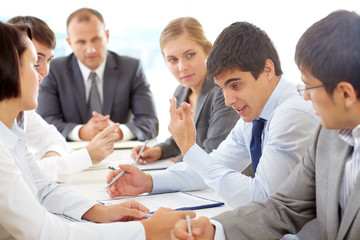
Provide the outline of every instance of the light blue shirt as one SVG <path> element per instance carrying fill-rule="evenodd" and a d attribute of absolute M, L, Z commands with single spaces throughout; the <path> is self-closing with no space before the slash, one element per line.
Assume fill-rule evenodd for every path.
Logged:
<path fill-rule="evenodd" d="M 240 119 L 226 139 L 212 153 L 208 154 L 196 145 L 192 146 L 184 157 L 184 162 L 176 164 L 165 171 L 152 174 L 153 182 L 153 192 L 172 191 L 186 191 L 209 187 L 225 200 L 227 204 L 234 208 L 248 203 L 254 200 L 264 199 L 274 192 L 277 188 L 286 178 L 297 164 L 303 157 L 315 131 L 319 124 L 319 120 L 312 108 L 311 103 L 303 100 L 297 92 L 295 84 L 288 82 L 282 77 L 261 112 L 260 117 L 267 120 L 262 135 L 262 155 L 254 178 L 246 176 L 241 173 L 250 163 L 250 147 L 252 123 Z"/>

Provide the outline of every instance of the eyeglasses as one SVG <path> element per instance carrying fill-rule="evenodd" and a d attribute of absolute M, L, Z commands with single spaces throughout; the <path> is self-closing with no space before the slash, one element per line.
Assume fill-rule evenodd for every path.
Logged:
<path fill-rule="evenodd" d="M 326 83 L 324 84 L 319 85 L 312 87 L 305 87 L 305 85 L 303 84 L 298 84 L 297 86 L 297 90 L 300 96 L 303 96 L 305 91 L 312 89 L 323 87 L 332 83 Z"/>

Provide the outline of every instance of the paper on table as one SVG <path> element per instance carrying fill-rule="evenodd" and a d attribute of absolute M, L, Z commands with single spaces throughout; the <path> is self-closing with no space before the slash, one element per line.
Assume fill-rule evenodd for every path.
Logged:
<path fill-rule="evenodd" d="M 118 150 L 120 151 L 115 151 L 111 154 L 105 159 L 101 162 L 89 168 L 89 170 L 91 170 L 105 168 L 119 169 L 118 165 L 121 164 L 133 164 L 134 162 L 132 158 L 130 156 L 132 151 L 128 150 Z M 165 169 L 173 165 L 174 161 L 173 163 L 169 157 L 169 159 L 165 159 L 156 161 L 151 163 L 144 164 L 140 164 L 138 163 L 134 165 L 138 167 L 138 168 L 144 171 L 151 170 L 160 170 Z"/>
<path fill-rule="evenodd" d="M 156 211 L 158 208 L 163 207 L 169 208 L 177 210 L 193 210 L 220 206 L 225 204 L 222 202 L 216 201 L 209 199 L 199 197 L 188 193 L 180 192 L 172 192 L 174 193 L 154 194 L 146 195 L 142 195 L 134 197 L 124 197 L 98 201 L 106 205 L 116 204 L 124 202 L 130 200 L 135 200 L 141 203 L 145 206 L 152 212 Z"/>
<path fill-rule="evenodd" d="M 141 145 L 144 143 L 140 141 L 136 141 L 132 140 L 133 141 L 118 141 L 114 143 L 114 149 L 130 149 L 136 146 Z M 89 141 L 71 141 L 73 142 L 68 142 L 69 146 L 74 150 L 78 150 L 85 147 L 89 144 Z"/>

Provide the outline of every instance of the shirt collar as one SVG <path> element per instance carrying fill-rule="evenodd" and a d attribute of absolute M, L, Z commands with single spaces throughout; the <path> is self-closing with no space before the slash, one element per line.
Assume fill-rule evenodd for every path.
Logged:
<path fill-rule="evenodd" d="M 15 122 L 12 125 L 11 129 L 9 129 L 1 120 L 0 123 L 0 141 L 2 141 L 4 145 L 6 145 L 8 148 L 13 150 L 18 143 L 22 138 L 25 139 L 25 134 L 18 126 Z"/>
<path fill-rule="evenodd" d="M 349 129 L 343 129 L 339 130 L 339 137 L 344 140 L 347 144 L 351 146 L 355 146 L 355 138 L 358 139 L 360 138 L 360 125 L 357 125 L 353 130 Z"/>
<path fill-rule="evenodd" d="M 259 118 L 264 118 L 262 119 L 268 120 L 276 107 L 278 106 L 281 98 L 284 94 L 294 94 L 295 97 L 299 94 L 296 92 L 296 88 L 295 85 L 287 81 L 282 77 L 281 77 L 277 85 L 272 93 L 264 106 L 262 111 L 260 114 Z"/>
<path fill-rule="evenodd" d="M 92 71 L 87 67 L 79 60 L 77 59 L 78 64 L 83 77 L 85 83 L 88 80 L 89 76 Z M 100 83 L 102 81 L 104 72 L 105 71 L 106 61 L 107 63 L 107 58 L 104 59 L 104 60 L 94 72 L 98 75 L 96 76 L 100 79 Z"/>

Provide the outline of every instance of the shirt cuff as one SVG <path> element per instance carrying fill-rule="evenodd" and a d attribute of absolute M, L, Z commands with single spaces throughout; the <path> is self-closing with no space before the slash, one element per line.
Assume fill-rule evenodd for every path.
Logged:
<path fill-rule="evenodd" d="M 123 134 L 123 138 L 122 141 L 131 140 L 136 138 L 136 137 L 132 132 L 126 125 L 122 124 L 120 124 L 120 128 Z"/>
<path fill-rule="evenodd" d="M 67 171 L 68 174 L 72 174 L 78 172 L 79 172 L 92 166 L 92 162 L 89 154 L 86 148 L 82 148 L 82 149 L 75 151 L 74 151 L 70 154 L 68 156 L 64 157 L 64 160 L 66 165 Z"/>
<path fill-rule="evenodd" d="M 76 125 L 70 133 L 69 133 L 67 137 L 68 137 L 68 139 L 75 141 L 79 141 L 81 140 L 79 136 L 79 132 L 80 128 L 84 125 L 77 125 L 77 127 Z"/>
<path fill-rule="evenodd" d="M 174 191 L 174 188 L 172 182 L 171 177 L 168 173 L 170 172 L 166 171 L 156 171 L 153 173 L 151 173 L 151 176 L 153 180 L 153 188 L 152 193 L 157 193 L 170 192 Z"/>
<path fill-rule="evenodd" d="M 215 227 L 215 231 L 214 240 L 226 240 L 225 233 L 223 227 L 221 223 L 213 219 L 210 219 L 210 221 Z"/>

